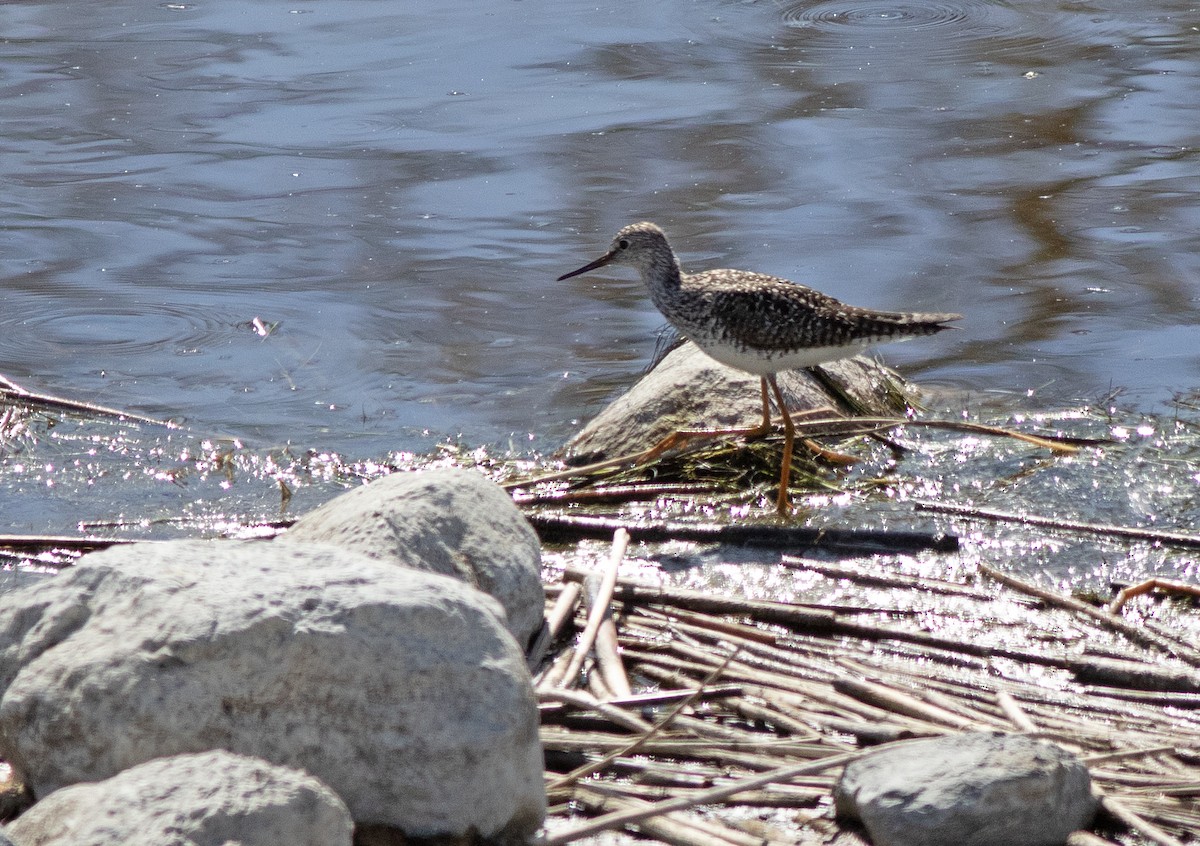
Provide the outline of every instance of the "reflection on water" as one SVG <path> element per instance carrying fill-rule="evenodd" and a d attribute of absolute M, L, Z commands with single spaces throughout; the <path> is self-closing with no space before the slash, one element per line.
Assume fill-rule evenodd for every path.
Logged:
<path fill-rule="evenodd" d="M 347 1 L 323 3 L 183 4 L 32 2 L 0 6 L 6 57 L 0 88 L 6 111 L 0 170 L 0 371 L 29 386 L 187 420 L 198 431 L 375 456 L 461 434 L 468 442 L 554 445 L 645 365 L 659 320 L 636 280 L 617 271 L 554 284 L 626 222 L 652 218 L 666 228 L 690 269 L 738 265 L 795 278 L 861 305 L 965 312 L 963 332 L 885 353 L 909 374 L 976 391 L 1034 392 L 1044 406 L 1121 389 L 1147 409 L 1200 382 L 1200 158 L 1197 154 L 1200 12 L 1179 2 L 829 0 L 815 3 L 666 2 L 649 4 L 490 2 L 464 9 Z M 255 317 L 278 328 L 264 338 L 252 328 Z"/>

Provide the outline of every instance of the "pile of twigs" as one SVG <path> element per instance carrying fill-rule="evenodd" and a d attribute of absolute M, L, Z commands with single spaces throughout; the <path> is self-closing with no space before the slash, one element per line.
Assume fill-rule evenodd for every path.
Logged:
<path fill-rule="evenodd" d="M 740 598 L 646 583 L 618 575 L 627 539 L 619 532 L 607 565 L 591 574 L 569 570 L 548 587 L 550 628 L 562 647 L 556 654 L 542 646 L 537 676 L 552 809 L 548 841 L 553 846 L 619 827 L 660 841 L 698 846 L 748 846 L 773 843 L 863 842 L 832 819 L 830 790 L 845 763 L 877 744 L 967 730 L 1023 733 L 1053 741 L 1078 754 L 1090 768 L 1102 808 L 1092 833 L 1076 833 L 1072 846 L 1118 843 L 1194 843 L 1200 819 L 1200 649 L 1171 631 L 1126 619 L 983 567 L 972 581 L 944 581 L 814 561 L 785 558 L 782 565 L 815 571 L 852 591 L 854 604 L 809 606 Z"/>

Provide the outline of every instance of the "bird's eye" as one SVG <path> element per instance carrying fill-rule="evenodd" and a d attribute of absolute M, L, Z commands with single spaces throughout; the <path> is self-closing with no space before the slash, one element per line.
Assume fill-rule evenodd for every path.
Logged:
<path fill-rule="evenodd" d="M 626 239 L 620 239 L 618 242 L 618 247 L 621 249 L 627 249 L 629 246 L 629 241 Z"/>

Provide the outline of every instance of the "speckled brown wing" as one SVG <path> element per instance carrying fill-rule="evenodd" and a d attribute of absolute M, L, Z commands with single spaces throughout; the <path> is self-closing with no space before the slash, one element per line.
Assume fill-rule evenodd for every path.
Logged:
<path fill-rule="evenodd" d="M 747 348 L 765 350 L 793 350 L 806 347 L 854 346 L 936 333 L 948 327 L 943 324 L 960 316 L 951 314 L 920 314 L 879 312 L 847 305 L 816 290 L 772 276 L 741 271 L 711 271 L 688 278 L 686 287 L 696 294 L 696 309 L 706 311 L 718 336 Z"/>

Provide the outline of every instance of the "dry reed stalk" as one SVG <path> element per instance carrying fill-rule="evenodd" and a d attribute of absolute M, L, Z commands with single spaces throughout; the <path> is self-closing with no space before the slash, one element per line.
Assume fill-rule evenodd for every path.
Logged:
<path fill-rule="evenodd" d="M 675 812 L 665 815 L 648 817 L 639 823 L 638 827 L 643 833 L 674 846 L 765 846 L 762 839 L 683 812 Z M 592 809 L 600 812 L 642 810 L 652 807 L 651 803 L 640 798 L 620 795 L 614 791 L 598 784 L 578 785 L 576 791 L 577 798 Z"/>
<path fill-rule="evenodd" d="M 778 766 L 778 758 L 794 759 L 802 756 L 790 753 L 798 747 L 793 742 L 776 739 L 766 740 L 756 739 L 747 731 L 747 738 L 728 742 L 686 737 L 657 738 L 644 743 L 638 750 L 641 754 L 677 759 L 688 759 L 711 762 L 722 765 L 744 765 L 756 770 L 767 770 Z M 609 751 L 623 752 L 629 745 L 629 736 L 551 727 L 543 727 L 540 733 L 544 748 L 557 752 L 589 753 Z M 837 752 L 836 746 L 820 750 L 820 754 L 803 755 L 808 761 L 828 754 L 831 748 Z M 763 766 L 760 762 L 772 760 L 771 765 Z M 761 750 L 763 755 L 755 755 L 752 750 Z M 768 760 L 767 754 L 779 756 Z"/>
<path fill-rule="evenodd" d="M 632 690 L 619 652 L 616 626 L 612 616 L 611 608 L 607 609 L 597 629 L 593 648 L 601 678 L 605 686 L 611 693 L 609 698 L 632 696 Z M 590 595 L 592 586 L 598 584 L 590 579 L 585 585 L 585 590 Z M 592 608 L 601 601 L 600 596 L 589 598 L 589 602 Z M 620 553 L 623 557 L 623 547 Z"/>
<path fill-rule="evenodd" d="M 1013 589 L 1038 598 L 1053 605 L 1068 609 L 1098 622 L 1104 627 L 1120 633 L 1136 643 L 1158 649 L 1172 655 L 1194 666 L 1200 666 L 1200 651 L 1177 637 L 1166 637 L 1148 632 L 1142 627 L 1129 623 L 1122 618 L 1114 617 L 1099 609 L 1071 597 L 1067 597 L 1024 581 L 980 562 L 978 569 L 984 575 Z"/>
<path fill-rule="evenodd" d="M 172 429 L 181 429 L 178 423 L 149 417 L 118 409 L 46 394 L 31 392 L 5 377 L 0 376 L 0 401 L 40 408 L 78 413 L 93 418 L 111 418 L 121 421 L 142 423 Z"/>
<path fill-rule="evenodd" d="M 1139 758 L 1162 754 L 1162 752 L 1175 752 L 1175 746 L 1151 746 L 1151 749 L 1128 749 L 1117 752 L 1106 752 L 1102 755 L 1089 755 L 1083 759 L 1089 768 L 1099 763 L 1107 763 L 1111 761 L 1127 761 L 1131 758 Z"/>
<path fill-rule="evenodd" d="M 893 683 L 880 677 L 882 671 L 864 666 L 859 662 L 843 659 L 836 662 L 855 677 L 834 680 L 834 689 L 897 713 L 934 723 L 939 723 L 964 730 L 990 730 L 1007 728 L 1000 721 L 963 703 L 952 701 L 934 691 L 901 690 Z"/>
<path fill-rule="evenodd" d="M 722 619 L 715 619 L 709 615 L 702 614 L 679 608 L 672 608 L 669 613 L 650 613 L 654 609 L 637 609 L 643 614 L 659 620 L 674 620 L 694 625 L 698 629 L 706 629 L 720 635 L 730 635 L 738 638 L 742 641 L 756 642 L 773 646 L 781 639 L 780 635 L 746 624 Z"/>
<path fill-rule="evenodd" d="M 846 746 L 830 733 L 848 734 L 864 742 L 945 733 L 952 728 L 1012 729 L 1055 742 L 1100 765 L 1094 775 L 1111 817 L 1134 829 L 1144 842 L 1177 843 L 1171 832 L 1200 830 L 1192 799 L 1200 789 L 1200 713 L 1174 710 L 1165 722 L 1162 707 L 1192 694 L 1141 694 L 1133 701 L 1109 695 L 1126 691 L 1083 684 L 1088 679 L 1145 687 L 1190 684 L 1190 674 L 1161 661 L 1147 669 L 1144 638 L 1133 638 L 1131 648 L 1129 633 L 1091 614 L 1080 614 L 1068 625 L 1075 642 L 1053 642 L 1056 651 L 1025 649 L 1015 635 L 1002 641 L 930 636 L 905 624 L 882 625 L 814 608 L 786 608 L 785 604 L 707 595 L 618 579 L 613 598 L 624 606 L 618 640 L 631 669 L 641 678 L 673 688 L 696 689 L 719 661 L 713 654 L 735 644 L 742 652 L 726 664 L 722 677 L 741 686 L 741 697 L 711 702 L 701 714 L 677 716 L 672 735 L 653 739 L 637 750 L 642 755 L 665 757 L 696 777 L 714 778 L 714 767 L 736 767 L 766 775 L 787 756 L 816 756 L 819 764 Z M 579 733 L 546 736 L 547 746 L 615 752 L 603 773 L 616 774 L 643 769 L 645 779 L 662 783 L 625 788 L 640 796 L 672 796 L 657 809 L 688 801 L 710 801 L 711 791 L 696 791 L 677 778 L 619 755 L 629 739 L 574 745 Z M 752 788 L 735 801 L 779 807 L 802 807 L 829 789 L 829 779 L 775 790 Z M 959 625 L 977 625 L 988 619 L 990 603 L 1031 595 L 1014 587 L 1014 596 L 954 596 Z M 1046 630 L 1021 620 L 1034 636 L 1049 630 L 1061 638 L 1063 613 L 1055 610 Z M 804 738 L 801 744 L 760 740 L 767 730 Z M 1074 838 L 1082 846 L 1113 845 L 1090 836 Z M 1072 600 L 1050 605 L 1077 614 Z M 888 589 L 918 591 L 919 586 L 892 584 Z M 682 730 L 703 736 L 689 740 L 674 735 Z M 887 609 L 869 608 L 870 613 L 895 614 Z M 1047 668 L 1022 673 L 1021 667 Z"/>
<path fill-rule="evenodd" d="M 700 689 L 676 690 L 665 690 L 649 693 L 632 695 L 608 700 L 607 704 L 622 708 L 646 708 L 674 704 L 684 699 L 700 701 L 709 701 L 730 698 L 741 698 L 745 693 L 745 689 L 742 685 L 728 684 L 707 687 Z M 553 713 L 554 706 L 540 705 L 543 716 Z"/>
<path fill-rule="evenodd" d="M 608 782 L 606 786 L 619 791 L 628 788 L 631 795 L 646 796 L 657 790 L 656 800 L 663 798 L 664 788 L 677 789 L 704 789 L 712 786 L 725 772 L 715 765 L 690 760 L 685 770 L 673 762 L 653 762 L 644 757 L 631 758 L 621 756 L 605 761 L 600 769 L 611 767 L 611 773 L 620 780 Z M 597 780 L 587 780 L 586 784 L 606 784 Z M 564 787 L 554 789 L 569 789 L 569 785 Z"/>
<path fill-rule="evenodd" d="M 825 716 L 845 717 L 849 715 L 860 720 L 899 723 L 918 733 L 944 733 L 944 728 L 913 719 L 898 718 L 894 713 L 862 703 L 846 695 L 799 680 L 793 680 L 779 674 L 759 671 L 752 668 L 732 667 L 727 672 L 728 678 L 746 683 L 748 694 L 757 696 L 777 707 L 791 706 L 795 711 L 822 714 L 811 707 L 814 703 L 822 708 Z M 645 663 L 639 670 L 650 677 L 656 676 L 651 656 L 638 656 Z M 672 681 L 678 684 L 678 679 L 671 674 Z"/>
<path fill-rule="evenodd" d="M 593 711 L 608 720 L 633 732 L 642 733 L 649 731 L 653 726 L 646 721 L 622 709 L 584 693 L 561 689 L 538 692 L 539 700 L 566 703 L 580 710 Z"/>
<path fill-rule="evenodd" d="M 993 597 L 985 592 L 967 585 L 928 578 L 866 571 L 847 566 L 788 555 L 783 555 L 781 561 L 783 565 L 791 568 L 809 570 L 833 579 L 846 579 L 862 585 L 873 587 L 895 588 L 988 601 Z"/>
<path fill-rule="evenodd" d="M 544 838 L 542 846 L 559 846 L 607 830 L 626 825 L 636 824 L 643 820 L 674 811 L 687 809 L 700 805 L 716 804 L 746 790 L 756 789 L 777 782 L 784 782 L 797 776 L 811 774 L 846 765 L 861 756 L 857 753 L 831 756 L 819 761 L 783 767 L 694 794 L 687 797 L 680 797 L 642 808 L 611 813 L 589 821 L 566 831 L 555 833 Z"/>
<path fill-rule="evenodd" d="M 559 688 L 566 675 L 567 669 L 573 660 L 573 653 L 569 651 L 564 651 L 557 656 L 535 681 L 535 688 L 538 693 Z"/>
<path fill-rule="evenodd" d="M 1100 804 L 1104 811 L 1140 835 L 1150 840 L 1159 846 L 1185 846 L 1182 842 L 1133 811 L 1122 801 L 1109 796 L 1105 795 L 1100 797 Z"/>
<path fill-rule="evenodd" d="M 561 587 L 553 608 L 546 616 L 546 623 L 552 640 L 556 640 L 561 634 L 567 623 L 573 619 L 576 607 L 582 594 L 582 586 L 577 582 L 566 582 Z"/>
<path fill-rule="evenodd" d="M 853 678 L 842 678 L 834 681 L 833 685 L 835 690 L 888 713 L 918 720 L 928 724 L 962 730 L 979 730 L 981 727 L 972 721 L 940 708 L 926 705 L 910 695 L 876 682 L 871 682 Z"/>
<path fill-rule="evenodd" d="M 593 667 L 598 669 L 598 663 L 590 656 L 584 663 L 588 670 L 582 675 L 586 680 L 586 690 L 599 701 L 609 701 L 616 697 L 615 693 L 606 683 L 601 672 L 592 672 Z"/>
<path fill-rule="evenodd" d="M 610 615 L 610 603 L 618 576 L 618 569 L 629 541 L 629 534 L 619 529 L 613 536 L 612 549 L 599 586 L 594 596 L 591 597 L 592 603 L 586 626 L 580 636 L 573 656 L 564 674 L 564 682 L 570 686 L 577 679 L 587 653 L 592 649 L 597 634 L 606 616 Z"/>
<path fill-rule="evenodd" d="M 1076 831 L 1069 835 L 1065 846 L 1118 846 L 1118 845 L 1090 833 L 1082 831 Z"/>
<path fill-rule="evenodd" d="M 680 715 L 702 692 L 706 685 L 713 683 L 736 655 L 734 651 L 718 668 L 714 669 L 700 686 L 688 696 L 680 700 L 660 721 L 649 728 L 636 740 L 621 750 L 606 756 L 595 765 L 589 765 L 578 769 L 556 781 L 553 787 L 561 787 L 574 782 L 583 777 L 599 770 L 612 759 L 633 754 L 653 737 L 660 733 Z"/>
<path fill-rule="evenodd" d="M 1166 790 L 1177 787 L 1191 787 L 1194 783 L 1190 780 L 1174 779 L 1164 776 L 1161 772 L 1153 773 L 1141 773 L 1128 771 L 1122 772 L 1097 768 L 1090 768 L 1093 779 L 1111 784 L 1135 788 L 1149 788 Z"/>
<path fill-rule="evenodd" d="M 810 740 L 817 740 L 822 736 L 809 725 L 800 720 L 785 713 L 781 710 L 764 705 L 760 705 L 744 699 L 733 706 L 737 713 L 749 720 L 758 720 L 773 726 L 782 731 L 788 736 Z"/>
<path fill-rule="evenodd" d="M 998 705 L 1015 727 L 1024 732 L 1037 732 L 1037 726 L 1024 711 L 1014 697 L 1005 690 L 996 690 L 995 695 Z"/>
<path fill-rule="evenodd" d="M 1147 541 L 1164 545 L 1185 548 L 1200 548 L 1200 535 L 1108 524 L 1097 524 L 1029 514 L 1020 514 L 991 509 L 938 502 L 913 501 L 913 505 L 920 510 L 954 515 L 968 518 L 1020 523 L 1059 530 L 1085 533 L 1107 538 L 1120 538 Z"/>

